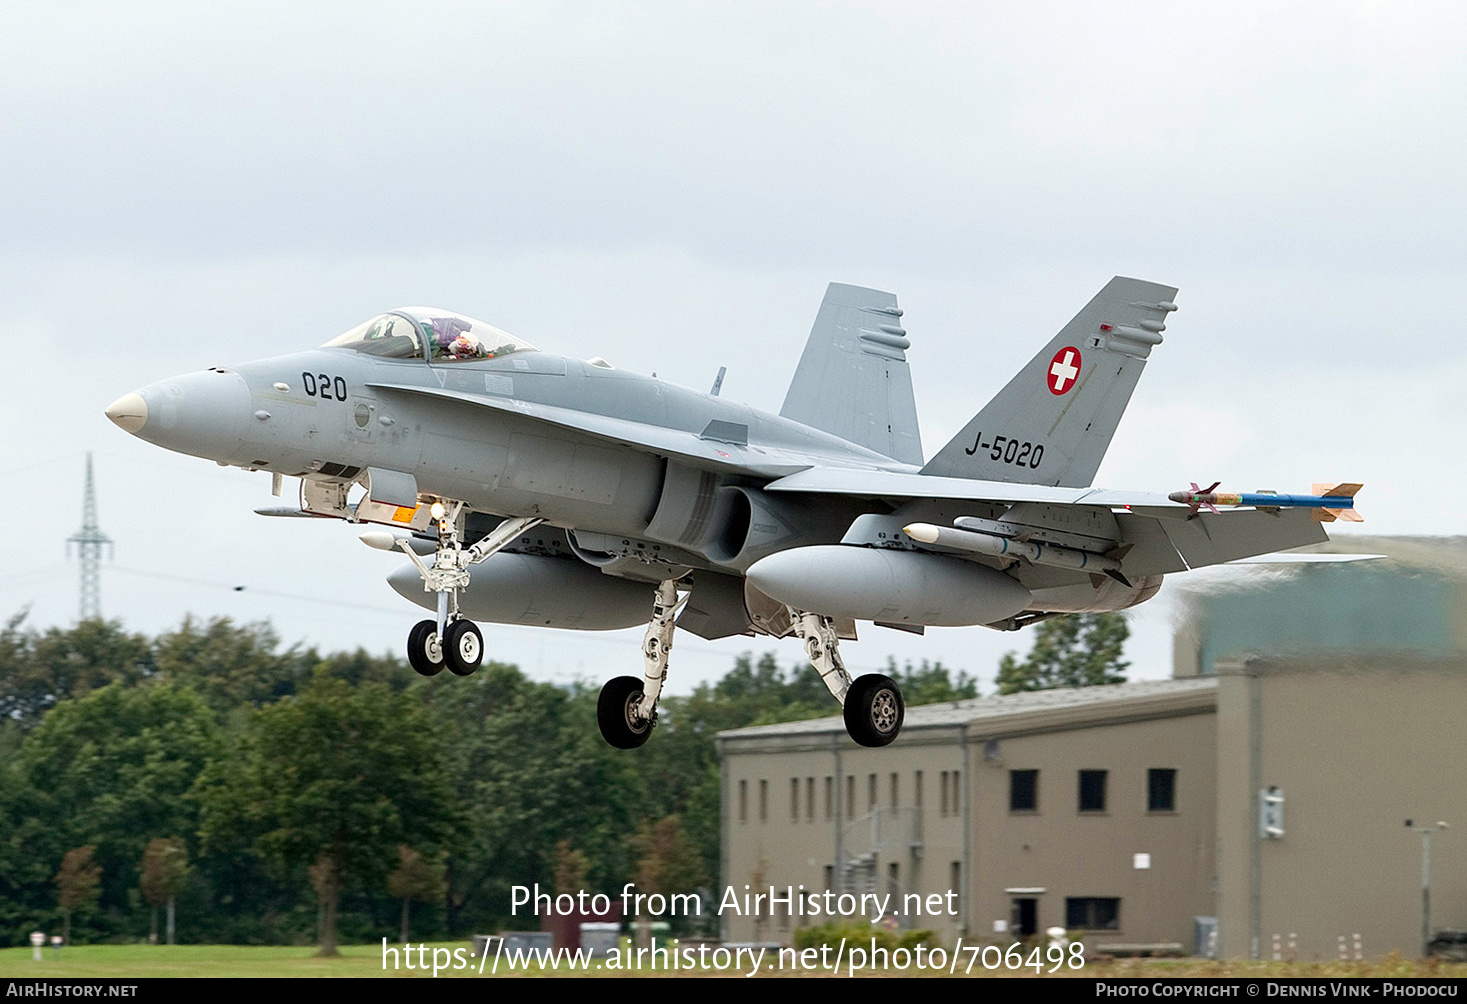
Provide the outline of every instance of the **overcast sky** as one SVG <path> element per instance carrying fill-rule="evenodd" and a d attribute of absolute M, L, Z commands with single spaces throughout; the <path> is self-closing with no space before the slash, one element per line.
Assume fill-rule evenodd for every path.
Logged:
<path fill-rule="evenodd" d="M 1228 489 L 1307 490 L 1314 480 L 1361 480 L 1365 531 L 1392 534 L 1458 534 L 1467 317 L 1464 133 L 1467 7 L 1445 3 L 919 5 L 781 4 L 263 4 L 8 4 L 0 14 L 0 342 L 4 347 L 0 476 L 11 519 L 0 546 L 0 614 L 27 608 L 36 627 L 75 619 L 78 577 L 63 540 L 80 525 L 84 453 L 95 452 L 101 524 L 117 545 L 103 576 L 103 613 L 149 633 L 177 625 L 186 614 L 271 621 L 285 642 L 396 651 L 418 614 L 384 584 L 395 558 L 363 547 L 347 525 L 257 518 L 270 479 L 167 453 L 113 428 L 101 412 L 118 395 L 165 376 L 312 347 L 387 307 L 427 302 L 479 317 L 553 352 L 608 361 L 703 390 L 726 364 L 724 395 L 776 412 L 829 280 L 894 290 L 903 306 L 926 451 L 930 456 L 1111 277 L 1120 273 L 1180 286 L 1179 300 L 1096 483 L 1163 492 L 1220 479 Z M 555 681 L 638 672 L 640 630 L 603 635 L 488 626 L 487 651 Z M 1002 651 L 1028 648 L 1029 636 L 940 628 L 920 639 L 870 627 L 843 651 L 857 669 L 925 656 L 990 677 Z M 747 638 L 711 643 L 680 633 L 670 683 L 675 692 L 726 670 L 735 652 L 776 647 L 790 664 L 799 645 Z M 1133 677 L 1168 675 L 1172 582 L 1133 614 Z"/>

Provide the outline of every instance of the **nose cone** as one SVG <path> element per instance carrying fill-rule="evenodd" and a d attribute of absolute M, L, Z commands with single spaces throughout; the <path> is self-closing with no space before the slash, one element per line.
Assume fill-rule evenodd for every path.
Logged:
<path fill-rule="evenodd" d="M 105 413 L 108 418 L 125 431 L 131 434 L 137 434 L 146 424 L 148 417 L 147 403 L 140 394 L 133 392 L 122 396 L 106 408 Z"/>
<path fill-rule="evenodd" d="M 120 427 L 144 440 L 170 450 L 223 462 L 238 462 L 245 445 L 252 414 L 251 394 L 244 378 L 233 371 L 211 370 L 181 376 L 149 385 L 120 398 L 107 408 L 106 415 Z"/>

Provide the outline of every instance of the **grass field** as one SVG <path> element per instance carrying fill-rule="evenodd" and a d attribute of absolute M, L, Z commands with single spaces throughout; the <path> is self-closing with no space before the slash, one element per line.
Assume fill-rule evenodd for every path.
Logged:
<path fill-rule="evenodd" d="M 0 978 L 257 977 L 432 977 L 421 970 L 383 971 L 381 945 L 343 946 L 340 958 L 318 959 L 312 947 L 200 945 L 174 946 L 118 945 L 76 946 L 65 948 L 58 960 L 48 947 L 43 962 L 34 962 L 30 948 L 0 949 Z M 1183 977 L 1321 978 L 1360 977 L 1467 977 L 1467 964 L 1425 963 L 1393 957 L 1359 962 L 1252 962 L 1191 959 L 1102 961 L 1089 963 L 1082 971 L 1063 970 L 1053 976 L 1168 978 Z M 563 966 L 557 971 L 535 968 L 519 971 L 518 975 L 571 976 L 677 976 L 669 971 L 616 973 L 604 969 L 572 973 Z M 947 973 L 863 969 L 857 975 L 943 976 Z M 440 971 L 440 978 L 477 976 L 476 969 Z M 468 950 L 463 942 L 429 945 L 430 957 L 432 948 Z M 973 975 L 1010 975 L 1003 971 L 987 972 L 975 965 Z M 749 970 L 745 965 L 742 972 L 732 969 L 724 975 L 741 976 Z M 764 975 L 781 975 L 766 964 Z M 506 975 L 506 966 L 501 963 L 499 975 Z M 817 976 L 821 973 L 783 974 Z M 1033 969 L 1021 973 L 1033 978 Z"/>

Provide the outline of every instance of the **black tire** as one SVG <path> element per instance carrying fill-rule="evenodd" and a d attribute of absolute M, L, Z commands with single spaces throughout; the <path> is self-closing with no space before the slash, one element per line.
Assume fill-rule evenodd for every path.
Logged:
<path fill-rule="evenodd" d="M 888 677 L 878 674 L 869 674 L 855 678 L 848 691 L 844 702 L 843 715 L 848 734 L 859 745 L 876 748 L 888 745 L 898 736 L 904 720 L 904 702 L 898 685 Z"/>
<path fill-rule="evenodd" d="M 636 715 L 635 709 L 642 699 L 644 692 L 643 680 L 636 677 L 618 677 L 607 682 L 602 688 L 598 699 L 597 714 L 598 725 L 603 737 L 612 747 L 620 749 L 635 749 L 644 744 L 650 736 L 653 723 Z"/>
<path fill-rule="evenodd" d="M 416 673 L 426 677 L 436 676 L 444 667 L 445 663 L 442 647 L 438 642 L 436 620 L 424 620 L 415 625 L 410 631 L 407 646 L 408 661 Z"/>
<path fill-rule="evenodd" d="M 449 670 L 457 676 L 469 676 L 479 668 L 483 653 L 483 642 L 481 633 L 475 624 L 469 620 L 460 619 L 449 624 L 445 631 L 445 643 L 443 647 L 444 660 Z"/>

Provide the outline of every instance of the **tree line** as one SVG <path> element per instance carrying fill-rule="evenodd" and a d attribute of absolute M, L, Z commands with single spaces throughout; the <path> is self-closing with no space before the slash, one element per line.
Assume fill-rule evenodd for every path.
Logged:
<path fill-rule="evenodd" d="M 150 639 L 99 619 L 42 631 L 26 625 L 22 614 L 0 629 L 0 945 L 24 945 L 31 930 L 64 928 L 74 941 L 177 940 L 222 943 L 335 943 L 392 937 L 445 938 L 531 925 L 533 919 L 509 917 L 511 885 L 615 890 L 630 880 L 646 891 L 686 892 L 715 886 L 719 859 L 718 762 L 713 738 L 720 730 L 832 714 L 835 708 L 812 666 L 779 667 L 773 655 L 742 656 L 722 679 L 662 703 L 656 740 L 635 751 L 612 750 L 595 728 L 596 681 L 565 687 L 533 681 L 512 665 L 490 662 L 472 678 L 420 678 L 398 658 L 283 647 L 267 625 L 192 621 Z M 902 684 L 910 705 L 978 696 L 974 678 L 926 662 L 887 670 Z"/>

